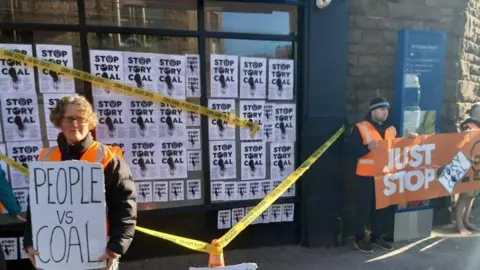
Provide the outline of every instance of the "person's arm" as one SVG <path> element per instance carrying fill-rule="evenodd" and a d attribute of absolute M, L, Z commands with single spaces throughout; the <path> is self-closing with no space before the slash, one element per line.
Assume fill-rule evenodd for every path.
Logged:
<path fill-rule="evenodd" d="M 137 216 L 136 193 L 136 187 L 130 170 L 127 164 L 116 156 L 105 168 L 106 203 L 108 208 L 108 219 L 110 223 L 110 238 L 107 244 L 107 249 L 119 255 L 124 255 L 128 249 L 133 239 L 135 231 Z"/>
<path fill-rule="evenodd" d="M 350 156 L 355 159 L 358 159 L 364 156 L 370 152 L 368 146 L 363 144 L 363 139 L 357 126 L 356 125 L 353 129 L 349 139 L 349 148 Z"/>
<path fill-rule="evenodd" d="M 7 180 L 5 171 L 2 169 L 0 169 L 0 200 L 3 205 L 6 209 L 10 215 L 15 217 L 19 215 L 21 211 L 21 207 L 18 203 L 16 199 L 12 189 Z"/>

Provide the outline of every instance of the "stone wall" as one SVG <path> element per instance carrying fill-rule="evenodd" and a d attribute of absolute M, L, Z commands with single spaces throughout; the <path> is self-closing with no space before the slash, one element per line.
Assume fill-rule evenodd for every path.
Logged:
<path fill-rule="evenodd" d="M 368 103 L 370 99 L 378 95 L 384 96 L 393 101 L 395 90 L 397 31 L 406 28 L 442 30 L 447 32 L 447 52 L 446 59 L 441 128 L 443 132 L 454 131 L 459 116 L 457 91 L 461 88 L 463 92 L 474 93 L 472 81 L 476 78 L 478 83 L 478 66 L 480 58 L 473 56 L 473 50 L 479 46 L 472 46 L 472 39 L 476 38 L 477 45 L 479 41 L 478 34 L 474 35 L 475 29 L 469 29 L 467 38 L 465 24 L 468 17 L 469 25 L 480 22 L 473 18 L 478 16 L 478 0 L 473 0 L 471 0 L 468 16 L 466 10 L 469 0 L 354 0 L 349 0 L 350 20 L 349 47 L 348 56 L 349 62 L 348 73 L 347 108 L 348 122 L 353 123 L 362 119 L 368 110 Z M 469 72 L 468 82 L 465 86 L 465 75 L 462 80 L 461 73 Z M 469 62 L 463 60 L 460 66 L 460 55 Z M 470 93 L 468 102 L 473 99 Z M 477 77 L 471 73 L 477 72 Z M 477 5 L 472 3 L 477 1 Z M 463 84 L 459 85 L 460 80 Z"/>

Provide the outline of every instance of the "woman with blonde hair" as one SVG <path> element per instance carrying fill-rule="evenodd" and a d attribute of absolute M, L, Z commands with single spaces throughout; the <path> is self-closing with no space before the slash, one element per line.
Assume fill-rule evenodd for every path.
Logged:
<path fill-rule="evenodd" d="M 100 259 L 107 262 L 106 270 L 113 270 L 118 269 L 118 259 L 126 253 L 133 239 L 135 230 L 137 213 L 136 198 L 136 188 L 129 168 L 116 149 L 102 144 L 94 140 L 90 132 L 96 127 L 98 121 L 91 104 L 82 96 L 65 96 L 58 100 L 50 115 L 50 120 L 56 128 L 61 130 L 57 139 L 58 146 L 43 149 L 39 157 L 39 161 L 56 161 L 79 160 L 102 163 L 105 179 L 105 191 L 107 211 L 107 232 L 109 236 L 104 256 Z M 24 248 L 30 258 L 31 262 L 35 266 L 35 256 L 39 254 L 33 247 L 30 211 L 28 207 L 27 215 L 28 225 L 25 231 Z"/>

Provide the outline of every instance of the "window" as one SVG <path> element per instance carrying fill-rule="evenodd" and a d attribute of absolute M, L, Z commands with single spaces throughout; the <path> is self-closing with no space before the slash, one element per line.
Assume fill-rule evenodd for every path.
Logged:
<path fill-rule="evenodd" d="M 41 23 L 58 24 L 79 24 L 78 15 L 77 0 L 53 0 L 47 1 L 31 0 L 27 1 L 15 0 L 2 0 L 0 3 L 0 21 L 5 22 Z"/>

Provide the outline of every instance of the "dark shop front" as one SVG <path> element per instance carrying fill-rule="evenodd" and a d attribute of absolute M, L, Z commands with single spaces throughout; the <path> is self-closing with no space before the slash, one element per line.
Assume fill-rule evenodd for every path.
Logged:
<path fill-rule="evenodd" d="M 49 122 L 49 112 L 58 96 L 76 94 L 86 96 L 92 103 L 100 122 L 94 135 L 102 143 L 120 146 L 129 165 L 137 187 L 138 225 L 145 228 L 208 242 L 220 237 L 339 129 L 345 123 L 348 27 L 347 0 L 333 0 L 327 7 L 316 6 L 323 1 L 305 0 L 224 1 L 211 0 L 9 0 L 0 2 L 0 48 L 12 50 L 21 50 L 30 55 L 81 70 L 228 113 L 234 109 L 237 116 L 262 123 L 262 130 L 251 140 L 248 131 L 224 125 L 216 120 L 168 107 L 164 104 L 150 104 L 138 98 L 113 93 L 99 86 L 75 79 L 51 86 L 47 82 L 48 72 L 26 67 L 20 85 L 5 74 L 0 76 L 2 84 L 2 131 L 0 151 L 21 163 L 37 158 L 39 149 L 55 145 L 57 131 Z M 310 169 L 307 173 L 252 224 L 228 245 L 227 250 L 231 249 L 290 244 L 312 247 L 334 245 L 341 233 L 339 223 L 342 206 L 342 137 Z M 124 260 L 135 260 L 192 253 L 181 246 L 138 232 Z M 12 269 L 27 269 L 28 262 L 21 248 L 22 224 L 3 213 L 0 218 L 1 224 L 0 237 Z M 17 126 L 9 121 L 4 100 L 20 93 L 33 100 L 30 118 L 34 119 L 22 136 L 17 136 Z M 19 203 L 25 210 L 28 194 L 28 179 L 2 163 Z M 182 152 L 176 167 L 163 162 L 167 158 L 159 145 L 166 142 L 180 144 Z M 152 112 L 145 124 L 153 128 L 139 131 L 135 113 L 143 110 Z M 153 146 L 140 159 L 134 145 Z M 20 147 L 35 149 L 23 156 L 15 154 Z M 165 81 L 168 75 L 175 75 L 170 83 Z"/>

